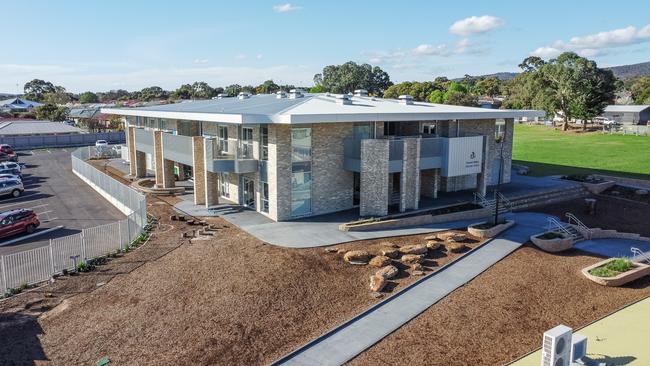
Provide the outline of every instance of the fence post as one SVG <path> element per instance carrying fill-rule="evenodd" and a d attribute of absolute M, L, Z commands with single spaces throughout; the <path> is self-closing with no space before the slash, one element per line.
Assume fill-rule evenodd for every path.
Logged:
<path fill-rule="evenodd" d="M 82 244 L 82 251 L 83 259 L 85 260 L 87 259 L 86 252 L 86 245 L 85 234 L 85 230 L 82 230 L 81 236 Z"/>
<path fill-rule="evenodd" d="M 122 246 L 124 242 L 122 235 L 122 226 L 120 222 L 118 220 L 118 238 L 119 236 L 118 242 L 118 246 L 121 251 L 122 247 Z M 128 222 L 128 217 L 126 218 L 127 222 Z"/>
<path fill-rule="evenodd" d="M 49 251 L 51 270 L 51 275 L 53 276 L 56 272 L 54 260 L 53 256 L 52 239 L 49 239 Z"/>
<path fill-rule="evenodd" d="M 4 296 L 8 289 L 7 286 L 6 272 L 5 265 L 4 256 L 0 256 L 0 269 L 2 273 L 2 286 L 3 290 L 2 295 Z"/>

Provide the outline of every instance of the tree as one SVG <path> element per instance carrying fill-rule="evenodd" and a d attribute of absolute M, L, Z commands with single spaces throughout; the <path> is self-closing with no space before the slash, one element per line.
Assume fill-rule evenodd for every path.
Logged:
<path fill-rule="evenodd" d="M 432 103 L 443 104 L 445 100 L 445 94 L 446 93 L 441 90 L 433 90 L 428 97 L 428 102 Z"/>
<path fill-rule="evenodd" d="M 101 102 L 104 102 L 120 100 L 124 100 L 129 98 L 129 92 L 123 89 L 118 89 L 116 90 L 111 90 L 107 92 L 103 92 L 97 93 L 98 96 Z"/>
<path fill-rule="evenodd" d="M 143 88 L 139 93 L 139 98 L 132 98 L 135 99 L 140 99 L 146 101 L 167 99 L 169 97 L 169 93 L 164 90 L 160 87 L 156 86 L 150 86 L 152 87 Z"/>
<path fill-rule="evenodd" d="M 72 95 L 64 90 L 65 88 L 57 86 L 55 92 L 47 93 L 44 96 L 43 101 L 46 103 L 55 104 L 60 105 L 68 103 L 72 101 Z"/>
<path fill-rule="evenodd" d="M 473 90 L 475 94 L 486 96 L 493 97 L 500 94 L 501 84 L 500 80 L 496 77 L 488 77 L 490 78 L 479 79 L 474 86 Z"/>
<path fill-rule="evenodd" d="M 312 93 L 322 93 L 326 92 L 325 88 L 321 85 L 317 85 L 309 89 L 309 92 Z"/>
<path fill-rule="evenodd" d="M 57 89 L 51 82 L 47 82 L 43 80 L 39 79 L 34 79 L 28 82 L 24 86 L 24 98 L 30 100 L 41 102 L 45 100 L 45 95 L 49 93 L 56 93 Z M 62 90 L 65 91 L 65 89 Z"/>
<path fill-rule="evenodd" d="M 242 87 L 238 84 L 234 84 L 227 86 L 224 91 L 224 93 L 228 96 L 232 97 L 236 96 L 242 91 Z"/>
<path fill-rule="evenodd" d="M 65 121 L 69 112 L 68 108 L 64 107 L 60 107 L 54 104 L 48 103 L 34 108 L 34 112 L 37 119 L 41 120 L 58 121 Z"/>
<path fill-rule="evenodd" d="M 627 87 L 632 94 L 632 98 L 636 104 L 650 104 L 650 76 L 646 76 L 633 80 L 629 81 Z"/>
<path fill-rule="evenodd" d="M 432 82 L 405 82 L 401 83 L 392 85 L 385 90 L 384 95 L 385 98 L 392 98 L 394 99 L 399 97 L 399 95 L 410 95 L 417 101 L 427 101 L 429 97 L 434 90 L 438 90 L 438 87 Z"/>
<path fill-rule="evenodd" d="M 79 98 L 79 102 L 83 104 L 90 103 L 97 103 L 99 102 L 99 98 L 95 93 L 88 91 L 81 94 L 80 94 Z"/>
<path fill-rule="evenodd" d="M 205 82 L 195 82 L 192 84 L 185 84 L 180 87 L 171 93 L 171 97 L 175 99 L 210 99 L 218 94 L 217 89 L 215 89 L 210 86 Z M 221 92 L 224 89 L 219 88 Z"/>
<path fill-rule="evenodd" d="M 378 66 L 373 67 L 368 64 L 364 64 L 360 65 L 354 62 L 350 61 L 340 65 L 332 65 L 326 66 L 321 74 L 315 74 L 314 79 L 315 83 L 322 86 L 325 90 L 339 94 L 352 92 L 357 89 L 366 89 L 370 94 L 382 95 L 387 88 L 392 85 L 389 75 Z"/>
<path fill-rule="evenodd" d="M 280 90 L 280 86 L 273 82 L 273 80 L 266 80 L 266 81 L 255 88 L 255 93 L 258 94 L 271 94 L 276 92 Z"/>

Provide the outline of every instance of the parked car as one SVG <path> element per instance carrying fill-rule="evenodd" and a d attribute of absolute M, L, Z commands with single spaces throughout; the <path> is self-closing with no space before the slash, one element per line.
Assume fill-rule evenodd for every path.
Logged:
<path fill-rule="evenodd" d="M 4 181 L 0 181 L 0 196 L 4 196 L 9 195 L 15 198 L 20 196 L 24 191 L 24 187 L 21 181 L 13 180 L 6 180 Z"/>
<path fill-rule="evenodd" d="M 22 168 L 21 165 L 16 162 L 4 162 L 0 163 L 0 169 L 12 169 L 22 172 Z"/>
<path fill-rule="evenodd" d="M 2 152 L 0 152 L 0 162 L 16 162 L 18 161 L 18 157 L 17 154 L 9 154 Z"/>
<path fill-rule="evenodd" d="M 4 158 L 0 158 L 1 161 L 12 161 L 16 162 L 18 161 L 18 157 L 16 153 L 13 149 L 11 145 L 5 144 L 0 144 L 0 151 L 4 156 Z"/>
<path fill-rule="evenodd" d="M 122 153 L 121 152 L 122 145 L 115 145 L 111 148 L 118 154 Z"/>
<path fill-rule="evenodd" d="M 16 176 L 18 176 L 22 181 L 22 173 L 16 169 L 4 168 L 0 168 L 0 174 L 10 174 Z"/>
<path fill-rule="evenodd" d="M 6 173 L 4 174 L 0 174 L 0 180 L 4 180 L 6 179 L 13 180 L 17 180 L 22 181 L 22 176 L 17 175 L 13 174 Z"/>
<path fill-rule="evenodd" d="M 96 147 L 106 147 L 108 146 L 108 142 L 105 140 L 97 140 L 95 144 Z"/>
<path fill-rule="evenodd" d="M 0 213 L 0 237 L 5 237 L 17 234 L 24 233 L 30 234 L 34 232 L 39 225 L 40 227 L 40 222 L 35 212 L 29 209 L 18 209 Z"/>

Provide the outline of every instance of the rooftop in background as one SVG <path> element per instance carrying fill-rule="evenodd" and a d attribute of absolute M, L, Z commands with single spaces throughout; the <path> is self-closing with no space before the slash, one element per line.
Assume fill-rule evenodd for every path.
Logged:
<path fill-rule="evenodd" d="M 650 319 L 647 315 L 650 311 L 650 297 L 622 309 L 579 330 L 574 329 L 574 333 L 579 333 L 588 337 L 587 356 L 599 362 L 604 362 L 610 365 L 622 365 L 626 364 L 641 365 L 650 365 L 650 350 L 647 346 L 648 339 L 647 335 L 650 328 Z M 540 366 L 541 352 L 538 350 L 512 364 L 512 366 Z M 540 345 L 543 336 L 540 334 Z"/>
<path fill-rule="evenodd" d="M 36 120 L 16 120 L 14 121 L 10 121 L 0 122 L 0 136 L 10 136 L 33 135 L 51 135 L 74 134 L 79 134 L 85 132 L 77 127 L 70 126 L 60 122 L 56 122 Z"/>
<path fill-rule="evenodd" d="M 518 118 L 525 117 L 532 118 L 544 116 L 544 112 L 527 110 L 492 110 L 483 108 L 436 104 L 421 102 L 360 96 L 320 94 L 305 94 L 292 98 L 289 92 L 284 96 L 266 94 L 198 101 L 185 101 L 180 103 L 133 108 L 102 108 L 102 113 L 159 118 L 181 119 L 237 123 L 307 123 L 330 122 L 432 120 L 468 119 Z"/>
<path fill-rule="evenodd" d="M 7 109 L 11 110 L 20 109 L 29 109 L 43 105 L 41 103 L 24 99 L 17 97 L 13 98 L 6 99 L 4 100 L 0 100 L 0 109 Z"/>
<path fill-rule="evenodd" d="M 605 108 L 604 112 L 641 112 L 649 108 L 650 108 L 650 105 L 609 105 Z"/>

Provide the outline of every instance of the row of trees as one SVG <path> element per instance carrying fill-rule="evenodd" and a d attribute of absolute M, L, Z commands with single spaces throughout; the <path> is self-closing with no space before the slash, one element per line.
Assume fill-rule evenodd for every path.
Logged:
<path fill-rule="evenodd" d="M 646 76 L 627 80 L 625 83 L 625 89 L 631 93 L 632 100 L 637 104 L 650 104 L 650 76 Z"/>

